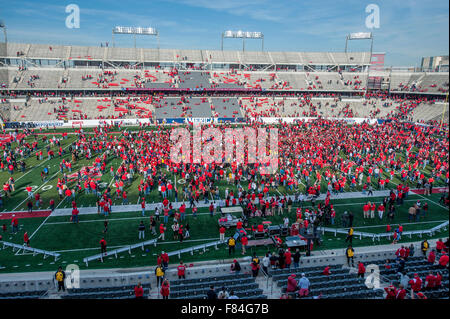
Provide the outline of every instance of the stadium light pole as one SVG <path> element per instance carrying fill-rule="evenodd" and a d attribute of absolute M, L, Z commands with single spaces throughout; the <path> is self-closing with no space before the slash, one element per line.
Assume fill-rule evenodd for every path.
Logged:
<path fill-rule="evenodd" d="M 373 34 L 370 32 L 358 32 L 356 33 L 351 33 L 346 36 L 345 51 L 345 53 L 347 53 L 348 45 L 348 41 L 355 40 L 371 40 L 370 53 L 370 61 L 371 63 L 371 59 L 373 50 Z"/>
<path fill-rule="evenodd" d="M 221 41 L 221 49 L 223 52 L 223 44 L 224 38 L 242 38 L 243 53 L 245 50 L 245 39 L 257 39 L 263 41 L 261 42 L 262 44 L 261 51 L 264 51 L 264 36 L 262 32 L 246 32 L 242 31 L 238 30 L 240 31 L 228 31 L 222 32 Z"/>
<path fill-rule="evenodd" d="M 351 33 L 346 36 L 345 53 L 347 53 L 348 45 L 348 41 L 355 40 L 371 40 L 370 52 L 369 61 L 369 66 L 367 70 L 366 83 L 365 94 L 367 94 L 368 90 L 368 84 L 370 69 L 372 59 L 373 43 L 373 36 L 372 32 L 358 32 L 356 33 Z"/>
<path fill-rule="evenodd" d="M 3 31 L 4 35 L 5 43 L 7 43 L 7 36 L 6 25 L 3 20 L 0 20 L 0 28 L 4 30 Z"/>
<path fill-rule="evenodd" d="M 112 29 L 112 39 L 113 47 L 115 47 L 114 38 L 114 34 L 132 34 L 134 39 L 134 48 L 136 48 L 136 35 L 142 35 L 157 36 L 158 48 L 159 51 L 159 31 L 153 28 L 135 27 L 129 27 L 117 26 Z"/>

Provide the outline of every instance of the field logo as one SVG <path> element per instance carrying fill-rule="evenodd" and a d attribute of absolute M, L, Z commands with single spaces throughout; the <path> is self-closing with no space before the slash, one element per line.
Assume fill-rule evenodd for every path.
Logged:
<path fill-rule="evenodd" d="M 379 266 L 375 264 L 371 264 L 366 267 L 366 273 L 369 273 L 365 280 L 365 284 L 367 288 L 372 289 L 376 289 L 380 288 L 380 273 Z"/>
<path fill-rule="evenodd" d="M 74 264 L 70 264 L 66 266 L 65 273 L 66 274 L 65 285 L 68 289 L 80 288 L 80 271 L 78 265 Z"/>
<path fill-rule="evenodd" d="M 99 180 L 102 175 L 101 171 L 97 168 L 93 166 L 85 166 L 87 167 L 83 167 L 80 169 L 80 173 L 82 177 L 87 175 L 88 177 L 92 178 L 96 178 L 96 180 Z M 75 172 L 67 176 L 69 181 L 73 181 L 77 180 L 78 176 L 78 174 L 79 173 Z M 89 169 L 89 173 L 88 171 Z"/>
<path fill-rule="evenodd" d="M 260 164 L 259 169 L 261 174 L 267 175 L 276 173 L 278 169 L 278 129 L 274 128 L 267 129 L 261 128 L 256 129 L 251 127 L 239 128 L 226 128 L 223 133 L 221 129 L 213 127 L 202 129 L 201 124 L 194 124 L 192 133 L 186 128 L 177 128 L 172 130 L 170 137 L 172 144 L 170 151 L 170 158 L 173 163 L 222 164 L 226 163 L 233 164 Z"/>
<path fill-rule="evenodd" d="M 66 13 L 70 13 L 66 18 L 65 23 L 66 27 L 70 29 L 76 28 L 76 29 L 80 28 L 80 9 L 78 5 L 74 4 L 70 4 L 66 6 L 65 11 Z"/>
<path fill-rule="evenodd" d="M 370 14 L 366 17 L 365 24 L 368 29 L 372 29 L 376 28 L 376 29 L 380 28 L 380 9 L 378 5 L 374 4 L 370 4 L 365 8 L 365 12 Z"/>

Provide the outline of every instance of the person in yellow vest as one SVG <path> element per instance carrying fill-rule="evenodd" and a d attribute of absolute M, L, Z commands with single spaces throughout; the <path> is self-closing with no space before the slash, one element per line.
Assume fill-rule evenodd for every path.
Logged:
<path fill-rule="evenodd" d="M 55 274 L 55 278 L 58 284 L 58 292 L 62 290 L 63 291 L 65 291 L 64 281 L 66 276 L 64 270 L 63 272 L 62 267 L 59 267 L 57 272 Z"/>
<path fill-rule="evenodd" d="M 232 251 L 234 255 L 235 250 L 235 247 L 236 243 L 234 238 L 232 237 L 231 236 L 228 240 L 228 241 L 229 254 L 230 256 Z"/>
<path fill-rule="evenodd" d="M 350 260 L 352 264 L 352 267 L 354 267 L 354 250 L 350 244 L 346 250 L 345 254 L 346 254 L 348 266 L 350 266 Z"/>
<path fill-rule="evenodd" d="M 155 274 L 157 278 L 157 284 L 158 288 L 161 282 L 162 284 L 164 277 L 165 274 L 164 271 L 161 266 L 162 265 L 158 265 L 155 270 Z"/>
<path fill-rule="evenodd" d="M 345 242 L 349 241 L 351 245 L 352 243 L 353 235 L 354 231 L 353 227 L 350 227 L 350 228 L 348 232 L 347 237 L 345 241 Z"/>
<path fill-rule="evenodd" d="M 426 257 L 427 256 L 427 252 L 429 248 L 429 244 L 426 239 L 421 243 L 421 248 L 424 256 Z"/>

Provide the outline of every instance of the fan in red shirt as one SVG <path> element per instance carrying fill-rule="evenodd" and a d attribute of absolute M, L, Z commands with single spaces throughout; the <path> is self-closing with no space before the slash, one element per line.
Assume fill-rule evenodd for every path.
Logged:
<path fill-rule="evenodd" d="M 428 260 L 428 261 L 430 264 L 434 264 L 436 257 L 435 251 L 433 250 L 429 253 Z"/>
<path fill-rule="evenodd" d="M 107 244 L 104 238 L 103 237 L 100 241 L 101 251 L 102 254 L 105 253 L 105 256 L 107 252 L 106 251 Z"/>
<path fill-rule="evenodd" d="M 244 235 L 241 239 L 242 251 L 242 255 L 245 255 L 246 251 L 246 247 L 248 244 L 248 240 L 247 236 Z"/>
<path fill-rule="evenodd" d="M 183 265 L 183 261 L 180 261 L 180 264 L 177 266 L 178 276 L 179 279 L 185 279 L 185 274 L 186 268 L 184 264 Z"/>
<path fill-rule="evenodd" d="M 418 274 L 416 272 L 413 279 L 409 281 L 409 285 L 410 284 L 413 291 L 415 292 L 419 292 L 422 288 L 422 281 Z"/>
<path fill-rule="evenodd" d="M 330 275 L 330 267 L 328 266 L 327 265 L 323 271 L 323 275 L 328 276 Z"/>
<path fill-rule="evenodd" d="M 440 258 L 439 261 L 439 266 L 442 268 L 447 268 L 449 261 L 449 257 L 448 255 L 444 253 Z"/>
<path fill-rule="evenodd" d="M 370 207 L 368 203 L 364 205 L 363 208 L 363 217 L 365 218 L 369 218 L 369 215 Z"/>
<path fill-rule="evenodd" d="M 166 228 L 165 228 L 163 223 L 161 223 L 159 227 L 160 232 L 160 236 L 157 238 L 159 239 L 161 238 L 164 242 L 165 238 L 165 232 Z"/>
<path fill-rule="evenodd" d="M 73 207 L 72 213 L 72 217 L 71 219 L 73 223 L 79 223 L 78 217 L 79 211 L 76 207 L 74 209 Z"/>
<path fill-rule="evenodd" d="M 291 252 L 289 247 L 288 249 L 285 253 L 285 263 L 287 268 L 289 269 L 291 265 L 292 261 Z"/>
<path fill-rule="evenodd" d="M 419 292 L 418 294 L 417 292 L 417 297 L 420 299 L 427 299 L 427 298 L 423 293 Z"/>
<path fill-rule="evenodd" d="M 298 290 L 298 283 L 295 279 L 296 275 L 294 274 L 293 274 L 288 277 L 288 280 L 286 292 L 296 292 L 294 291 Z"/>
<path fill-rule="evenodd" d="M 431 270 L 427 276 L 426 276 L 425 280 L 425 284 L 424 289 L 428 290 L 429 289 L 434 289 L 435 287 L 435 276 L 434 276 L 432 271 Z"/>
<path fill-rule="evenodd" d="M 25 232 L 24 235 L 24 242 L 28 247 L 30 246 L 30 242 L 29 237 L 27 232 Z"/>
<path fill-rule="evenodd" d="M 396 290 L 396 295 L 395 299 L 405 299 L 407 293 L 403 286 L 403 285 L 400 284 L 399 287 L 400 288 Z"/>
<path fill-rule="evenodd" d="M 142 286 L 140 282 L 139 282 L 137 286 L 134 288 L 135 298 L 138 299 L 142 299 L 144 294 L 144 291 Z"/>
<path fill-rule="evenodd" d="M 225 234 L 226 230 L 225 227 L 221 226 L 219 230 L 220 237 L 220 241 L 224 241 L 225 239 Z"/>
<path fill-rule="evenodd" d="M 358 267 L 358 277 L 364 278 L 364 275 L 366 271 L 364 264 L 361 262 L 359 262 Z"/>
<path fill-rule="evenodd" d="M 439 239 L 436 243 L 436 250 L 438 253 L 442 253 L 440 252 L 444 249 L 445 245 L 443 241 L 441 240 L 443 239 Z"/>
<path fill-rule="evenodd" d="M 396 288 L 392 285 L 389 286 L 384 288 L 385 292 L 386 290 L 387 296 L 386 294 L 386 299 L 396 299 L 396 292 L 397 292 Z"/>
<path fill-rule="evenodd" d="M 170 288 L 169 281 L 166 279 L 165 279 L 162 284 L 161 287 L 160 292 L 163 298 L 164 299 L 168 299 L 170 292 Z"/>
<path fill-rule="evenodd" d="M 437 272 L 436 276 L 434 278 L 435 287 L 438 288 L 442 287 L 441 286 L 442 278 L 442 276 L 440 272 Z"/>
<path fill-rule="evenodd" d="M 166 269 L 168 268 L 169 259 L 169 255 L 166 252 L 162 251 L 161 255 L 163 262 L 163 268 Z"/>

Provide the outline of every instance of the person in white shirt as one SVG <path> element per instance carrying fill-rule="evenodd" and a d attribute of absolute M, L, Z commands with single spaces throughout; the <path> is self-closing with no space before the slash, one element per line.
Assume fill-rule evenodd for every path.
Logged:
<path fill-rule="evenodd" d="M 230 293 L 229 297 L 227 298 L 230 299 L 239 299 L 239 297 L 235 295 L 234 291 L 232 290 Z"/>
<path fill-rule="evenodd" d="M 218 299 L 229 299 L 229 293 L 227 292 L 225 287 L 222 287 L 222 289 L 219 293 L 218 295 Z"/>
<path fill-rule="evenodd" d="M 270 264 L 270 255 L 271 254 L 267 253 L 266 254 L 262 260 L 263 271 L 267 274 L 268 274 L 268 268 Z"/>

